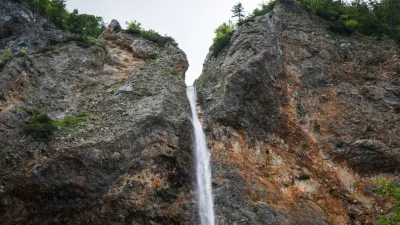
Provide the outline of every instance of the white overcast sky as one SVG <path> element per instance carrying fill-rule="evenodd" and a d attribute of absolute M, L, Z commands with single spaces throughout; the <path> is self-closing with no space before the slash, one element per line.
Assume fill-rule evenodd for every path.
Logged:
<path fill-rule="evenodd" d="M 97 15 L 103 17 L 105 22 L 108 23 L 113 19 L 118 20 L 122 26 L 125 26 L 125 22 L 135 20 L 141 23 L 145 29 L 152 29 L 163 35 L 166 34 L 172 37 L 176 40 L 180 47 L 187 55 L 190 66 L 186 76 L 186 84 L 191 85 L 196 78 L 201 74 L 203 62 L 211 46 L 215 28 L 222 23 L 231 19 L 232 14 L 230 10 L 238 0 L 111 0 L 67 0 L 67 8 L 71 11 L 76 8 L 81 13 L 85 13 Z M 257 7 L 261 0 L 243 0 L 241 1 L 245 8 L 245 11 L 252 12 L 255 7 Z"/>

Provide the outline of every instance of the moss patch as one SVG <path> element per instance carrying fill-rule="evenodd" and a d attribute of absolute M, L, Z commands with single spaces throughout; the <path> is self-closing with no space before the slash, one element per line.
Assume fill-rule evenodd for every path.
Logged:
<path fill-rule="evenodd" d="M 29 117 L 25 124 L 23 128 L 25 134 L 30 135 L 38 140 L 45 141 L 49 141 L 53 135 L 55 131 L 61 127 L 68 127 L 76 125 L 80 122 L 85 120 L 86 115 L 85 113 L 81 113 L 76 116 L 67 117 L 62 120 L 53 120 L 46 114 L 35 108 L 27 108 L 23 107 L 19 109 L 18 108 L 17 112 L 25 112 Z"/>

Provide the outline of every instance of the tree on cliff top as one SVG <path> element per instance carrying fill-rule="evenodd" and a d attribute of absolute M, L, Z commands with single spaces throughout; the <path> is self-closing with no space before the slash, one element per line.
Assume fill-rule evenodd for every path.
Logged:
<path fill-rule="evenodd" d="M 238 17 L 239 21 L 240 21 L 245 17 L 244 12 L 244 8 L 241 2 L 240 2 L 233 6 L 233 7 L 231 11 L 234 15 L 231 17 Z"/>

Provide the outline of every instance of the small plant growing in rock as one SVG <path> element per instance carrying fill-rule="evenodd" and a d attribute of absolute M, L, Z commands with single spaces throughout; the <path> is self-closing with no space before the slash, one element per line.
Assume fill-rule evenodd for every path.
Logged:
<path fill-rule="evenodd" d="M 387 199 L 394 202 L 394 206 L 393 208 L 394 212 L 388 215 L 384 216 L 382 216 L 378 222 L 379 225 L 396 225 L 400 224 L 400 188 L 396 186 L 397 185 L 393 182 L 388 182 L 384 180 L 380 179 L 379 178 L 376 182 L 377 186 L 378 184 L 377 191 L 377 192 L 381 194 L 382 196 L 387 197 Z"/>
<path fill-rule="evenodd" d="M 151 29 L 149 30 L 142 30 L 141 35 L 146 38 L 154 42 L 159 43 L 163 42 L 163 37 L 159 34 L 153 30 Z"/>
<path fill-rule="evenodd" d="M 179 74 L 177 70 L 175 68 L 171 68 L 167 70 L 167 73 L 170 75 L 178 75 Z"/>
<path fill-rule="evenodd" d="M 72 126 L 78 124 L 80 122 L 84 121 L 86 116 L 86 113 L 81 113 L 76 116 L 67 117 L 62 120 L 53 121 L 53 126 L 57 127 L 61 127 Z"/>
<path fill-rule="evenodd" d="M 106 49 L 106 42 L 103 40 L 94 38 L 87 35 L 73 35 L 75 36 L 71 36 L 66 39 L 65 42 L 75 41 L 77 44 L 77 45 L 81 47 L 86 48 L 93 46 L 97 46 L 103 48 L 105 51 Z"/>
<path fill-rule="evenodd" d="M 57 127 L 53 125 L 53 121 L 47 114 L 43 113 L 39 110 L 34 108 L 26 108 L 22 107 L 17 111 L 22 111 L 28 114 L 31 117 L 26 121 L 26 125 L 23 129 L 25 133 L 32 136 L 37 139 L 46 141 L 50 139 Z"/>
<path fill-rule="evenodd" d="M 12 59 L 13 55 L 11 50 L 9 49 L 5 49 L 2 53 L 1 55 L 0 53 L 0 60 L 6 63 Z"/>
<path fill-rule="evenodd" d="M 24 112 L 28 114 L 30 116 L 32 116 L 37 115 L 41 113 L 40 110 L 39 110 L 35 108 L 28 108 L 22 107 L 16 110 L 19 113 Z"/>
<path fill-rule="evenodd" d="M 116 85 L 112 87 L 113 92 L 116 93 L 117 93 L 119 89 L 121 86 L 122 85 Z"/>
<path fill-rule="evenodd" d="M 22 49 L 16 53 L 16 56 L 19 57 L 23 57 L 27 55 L 28 55 L 28 51 L 24 50 L 26 49 Z"/>
<path fill-rule="evenodd" d="M 46 114 L 35 108 L 28 108 L 22 107 L 16 111 L 19 112 L 25 112 L 29 117 L 23 129 L 25 133 L 34 137 L 35 139 L 45 141 L 49 141 L 53 135 L 56 130 L 60 127 L 64 127 L 76 125 L 78 123 L 85 120 L 86 115 L 85 113 L 81 113 L 76 116 L 67 117 L 62 120 L 53 120 Z"/>

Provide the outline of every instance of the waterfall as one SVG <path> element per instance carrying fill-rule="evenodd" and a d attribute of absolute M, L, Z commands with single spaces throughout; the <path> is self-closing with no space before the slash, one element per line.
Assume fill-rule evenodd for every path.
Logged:
<path fill-rule="evenodd" d="M 197 115 L 196 106 L 196 91 L 195 87 L 191 86 L 187 88 L 187 95 L 190 103 L 192 115 L 192 122 L 194 129 L 194 146 L 195 156 L 196 178 L 196 189 L 198 205 L 199 214 L 201 222 L 201 225 L 214 225 L 214 208 L 212 194 L 211 176 L 210 159 L 210 154 L 207 148 L 206 143 L 205 135 L 203 131 L 202 127 Z"/>

